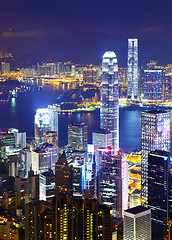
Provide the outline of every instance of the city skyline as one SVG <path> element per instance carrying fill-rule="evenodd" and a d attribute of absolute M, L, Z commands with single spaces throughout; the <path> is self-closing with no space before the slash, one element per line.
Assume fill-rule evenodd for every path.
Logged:
<path fill-rule="evenodd" d="M 115 2 L 111 0 L 106 4 L 102 1 L 89 1 L 85 4 L 78 1 L 72 2 L 68 1 L 64 2 L 58 2 L 54 1 L 50 4 L 46 4 L 46 1 L 33 1 L 23 4 L 19 1 L 14 2 L 9 0 L 8 2 L 3 2 L 1 6 L 0 43 L 1 51 L 9 51 L 18 56 L 26 56 L 31 60 L 38 58 L 41 61 L 53 61 L 57 58 L 60 62 L 69 59 L 75 62 L 99 64 L 101 60 L 101 57 L 106 50 L 110 50 L 115 51 L 120 66 L 126 66 L 127 62 L 127 38 L 138 38 L 140 43 L 139 50 L 139 64 L 143 65 L 151 59 L 156 60 L 161 64 L 166 64 L 171 62 L 171 57 L 170 53 L 172 49 L 172 35 L 169 30 L 171 27 L 171 2 L 167 1 L 166 3 L 158 4 L 146 1 L 142 6 L 135 1 L 131 4 L 127 1 L 119 2 Z"/>
<path fill-rule="evenodd" d="M 91 0 L 84 1 L 31 0 L 27 2 L 9 0 L 1 3 L 0 26 L 0 109 L 1 113 L 0 124 L 0 239 L 53 239 L 88 240 L 147 239 L 171 239 L 172 233 L 172 69 L 171 53 L 172 49 L 172 34 L 169 30 L 172 26 L 171 16 L 172 2 L 145 1 L 141 4 L 135 1 Z"/>

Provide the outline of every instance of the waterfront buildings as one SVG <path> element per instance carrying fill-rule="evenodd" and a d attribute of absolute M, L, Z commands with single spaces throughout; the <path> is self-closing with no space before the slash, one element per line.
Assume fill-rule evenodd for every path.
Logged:
<path fill-rule="evenodd" d="M 151 111 L 148 111 L 142 112 L 141 117 L 141 145 L 142 149 L 141 170 L 141 175 L 142 197 L 142 205 L 143 203 L 146 207 L 147 206 L 148 194 L 148 155 L 150 151 L 153 151 L 157 149 L 160 150 L 170 151 L 170 120 L 171 116 L 170 112 L 166 111 L 162 111 L 155 110 Z"/>
<path fill-rule="evenodd" d="M 124 68 L 118 67 L 118 72 L 119 88 L 119 98 L 122 98 L 127 96 L 127 68 Z"/>
<path fill-rule="evenodd" d="M 16 132 L 14 133 L 15 137 L 16 146 L 22 149 L 26 147 L 26 132 Z"/>
<path fill-rule="evenodd" d="M 43 108 L 37 109 L 35 117 L 34 125 L 35 131 L 35 141 L 37 145 L 44 143 L 44 139 L 47 132 L 52 131 L 55 133 L 56 133 L 58 139 L 58 107 L 55 105 L 48 105 L 48 108 Z"/>
<path fill-rule="evenodd" d="M 172 99 L 172 73 L 170 72 L 171 73 L 166 73 L 164 77 L 163 90 L 163 96 L 164 100 L 169 101 L 171 101 Z"/>
<path fill-rule="evenodd" d="M 151 210 L 146 208 L 142 206 L 138 206 L 124 211 L 124 234 L 123 232 L 124 238 L 122 239 L 127 240 L 131 239 L 134 240 L 143 240 L 143 239 L 147 240 L 151 240 Z"/>
<path fill-rule="evenodd" d="M 102 129 L 106 129 L 112 132 L 112 143 L 115 155 L 118 152 L 119 148 L 119 102 L 118 75 L 118 66 L 116 54 L 112 51 L 108 51 L 104 53 L 102 61 L 102 67 L 101 88 L 101 92 L 100 119 L 100 128 Z"/>
<path fill-rule="evenodd" d="M 1 73 L 4 74 L 10 73 L 10 63 L 5 62 L 1 62 Z"/>
<path fill-rule="evenodd" d="M 12 133 L 4 132 L 0 132 L 0 140 L 3 141 L 3 142 L 6 146 L 15 147 L 16 142 L 15 141 L 15 135 Z"/>
<path fill-rule="evenodd" d="M 146 100 L 150 100 L 154 101 L 158 100 L 162 100 L 163 95 L 162 86 L 163 88 L 162 79 L 162 70 L 144 70 L 144 87 L 143 92 L 145 101 Z"/>
<path fill-rule="evenodd" d="M 168 232 L 167 231 L 168 227 L 167 225 L 169 220 L 172 220 L 172 181 L 171 162 L 171 157 L 170 153 L 165 151 L 155 150 L 156 151 L 151 151 L 148 156 L 148 205 L 151 209 L 152 229 L 152 237 L 155 239 L 159 240 L 163 239 L 168 236 Z"/>
<path fill-rule="evenodd" d="M 127 98 L 132 100 L 136 100 L 138 97 L 138 39 L 128 39 L 128 52 L 127 69 Z"/>
<path fill-rule="evenodd" d="M 70 148 L 71 146 L 73 150 L 86 151 L 87 149 L 87 125 L 83 122 L 75 122 L 68 125 L 68 145 Z"/>
<path fill-rule="evenodd" d="M 97 73 L 96 69 L 84 69 L 83 72 L 83 83 L 86 84 L 95 84 L 97 80 Z"/>

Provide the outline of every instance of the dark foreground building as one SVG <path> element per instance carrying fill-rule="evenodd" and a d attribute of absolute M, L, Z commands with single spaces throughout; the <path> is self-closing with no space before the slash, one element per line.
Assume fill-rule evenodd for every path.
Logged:
<path fill-rule="evenodd" d="M 87 200 L 79 198 L 73 198 L 69 196 L 61 194 L 56 196 L 53 201 L 51 205 L 47 206 L 46 202 L 43 209 L 43 202 L 33 202 L 26 205 L 26 232 L 26 239 L 41 239 L 44 235 L 44 239 L 65 240 L 63 239 L 78 240 L 88 240 L 92 239 L 97 240 L 112 240 L 112 223 L 110 211 L 110 208 L 104 205 L 100 205 L 97 200 L 93 199 L 89 199 Z"/>
<path fill-rule="evenodd" d="M 172 179 L 171 164 L 170 159 L 171 161 L 171 156 L 169 152 L 157 150 L 156 151 L 152 151 L 148 156 L 148 205 L 151 209 L 152 217 L 151 215 L 152 223 L 152 237 L 158 240 L 168 236 L 168 223 L 172 218 Z"/>

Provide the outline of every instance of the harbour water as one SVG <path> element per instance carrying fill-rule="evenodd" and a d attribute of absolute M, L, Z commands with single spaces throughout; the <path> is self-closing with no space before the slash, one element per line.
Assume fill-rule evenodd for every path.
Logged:
<path fill-rule="evenodd" d="M 10 128 L 12 127 L 17 128 L 21 131 L 26 131 L 28 139 L 34 136 L 34 115 L 37 108 L 43 108 L 48 106 L 46 105 L 52 104 L 57 102 L 57 96 L 63 92 L 63 86 L 57 89 L 57 87 L 51 88 L 47 85 L 47 89 L 45 88 L 41 90 L 29 91 L 25 93 L 20 93 L 17 98 L 11 98 L 8 103 L 0 103 L 0 128 Z M 141 148 L 141 113 L 142 109 L 134 110 L 130 110 L 126 108 L 120 108 L 119 115 L 119 128 L 120 148 L 127 152 L 134 151 Z M 92 132 L 98 129 L 100 124 L 99 110 L 94 110 L 96 111 L 85 113 L 86 112 L 63 113 L 59 113 L 59 146 L 61 147 L 67 145 L 67 127 L 69 123 L 76 121 L 85 121 L 88 126 L 88 142 L 91 143 L 92 141 Z"/>

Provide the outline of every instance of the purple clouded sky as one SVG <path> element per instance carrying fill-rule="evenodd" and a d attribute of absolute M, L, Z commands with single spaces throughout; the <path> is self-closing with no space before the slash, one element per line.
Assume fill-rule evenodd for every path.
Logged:
<path fill-rule="evenodd" d="M 130 0 L 94 0 L 90 1 L 66 0 L 41 0 L 32 0 L 28 1 L 12 0 L 1 1 L 0 16 L 0 51 L 10 51 L 19 56 L 24 55 L 46 61 L 63 61 L 70 60 L 79 63 L 88 63 L 99 64 L 104 51 L 108 50 L 112 50 L 116 52 L 120 66 L 125 66 L 127 59 L 127 38 L 139 38 L 139 64 L 144 64 L 150 60 L 157 60 L 159 64 L 163 64 L 172 63 L 172 13 L 172 1 L 159 1 L 149 0 L 142 1 Z"/>

